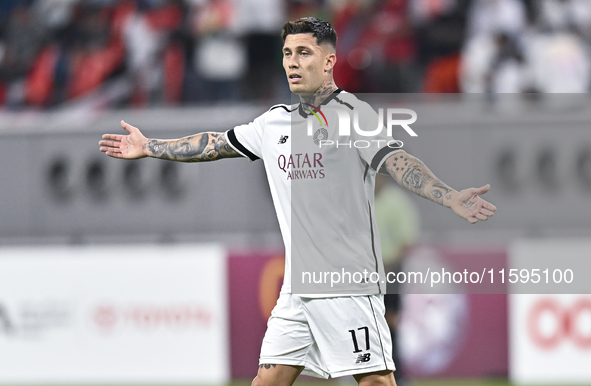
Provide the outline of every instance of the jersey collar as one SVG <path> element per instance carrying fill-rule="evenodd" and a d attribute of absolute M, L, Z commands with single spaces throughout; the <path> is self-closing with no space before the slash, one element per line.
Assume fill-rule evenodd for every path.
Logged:
<path fill-rule="evenodd" d="M 344 91 L 340 88 L 337 88 L 334 92 L 329 95 L 320 105 L 315 107 L 319 108 L 323 105 L 327 104 L 331 101 L 342 91 Z M 301 116 L 305 118 L 306 118 L 311 114 L 307 114 L 303 109 L 301 101 L 298 107 L 298 111 Z"/>

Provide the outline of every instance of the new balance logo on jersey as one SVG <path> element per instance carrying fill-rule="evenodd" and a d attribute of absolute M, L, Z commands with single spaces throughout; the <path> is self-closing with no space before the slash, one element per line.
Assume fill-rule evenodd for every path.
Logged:
<path fill-rule="evenodd" d="M 285 144 L 287 142 L 288 136 L 284 136 L 282 135 L 279 140 L 278 143 L 279 144 Z"/>
<path fill-rule="evenodd" d="M 371 353 L 368 353 L 364 354 L 360 354 L 355 362 L 356 364 L 359 363 L 363 363 L 368 362 L 370 361 L 370 357 Z"/>

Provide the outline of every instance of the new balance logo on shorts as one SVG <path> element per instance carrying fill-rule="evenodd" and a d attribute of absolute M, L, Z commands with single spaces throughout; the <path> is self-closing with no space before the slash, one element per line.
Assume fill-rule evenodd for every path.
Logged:
<path fill-rule="evenodd" d="M 285 136 L 281 135 L 280 140 L 279 138 L 278 144 L 285 144 L 288 138 L 288 136 Z"/>
<path fill-rule="evenodd" d="M 363 363 L 368 362 L 370 361 L 370 357 L 371 353 L 368 353 L 364 354 L 360 354 L 355 362 L 356 364 L 359 363 Z"/>

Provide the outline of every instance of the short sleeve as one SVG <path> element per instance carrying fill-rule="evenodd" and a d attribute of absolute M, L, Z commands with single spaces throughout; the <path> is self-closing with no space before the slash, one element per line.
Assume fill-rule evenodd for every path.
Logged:
<path fill-rule="evenodd" d="M 229 144 L 239 153 L 245 157 L 247 157 L 252 161 L 262 158 L 262 141 L 264 125 L 264 114 L 255 119 L 253 122 L 246 124 L 237 126 L 225 133 Z"/>
<path fill-rule="evenodd" d="M 401 144 L 392 137 L 387 135 L 387 131 L 377 112 L 368 104 L 365 103 L 359 106 L 358 117 L 359 129 L 367 133 L 376 133 L 369 135 L 363 135 L 354 130 L 352 134 L 357 144 L 357 149 L 360 157 L 375 171 L 379 171 L 384 161 L 391 155 L 402 150 Z"/>

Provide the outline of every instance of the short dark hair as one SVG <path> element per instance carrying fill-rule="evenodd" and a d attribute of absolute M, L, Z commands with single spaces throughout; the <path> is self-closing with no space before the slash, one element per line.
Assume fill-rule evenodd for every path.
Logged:
<path fill-rule="evenodd" d="M 305 17 L 285 23 L 282 29 L 282 38 L 284 43 L 287 36 L 292 34 L 311 33 L 316 39 L 318 45 L 325 43 L 329 43 L 336 48 L 337 40 L 337 36 L 336 32 L 330 23 L 315 17 Z"/>

